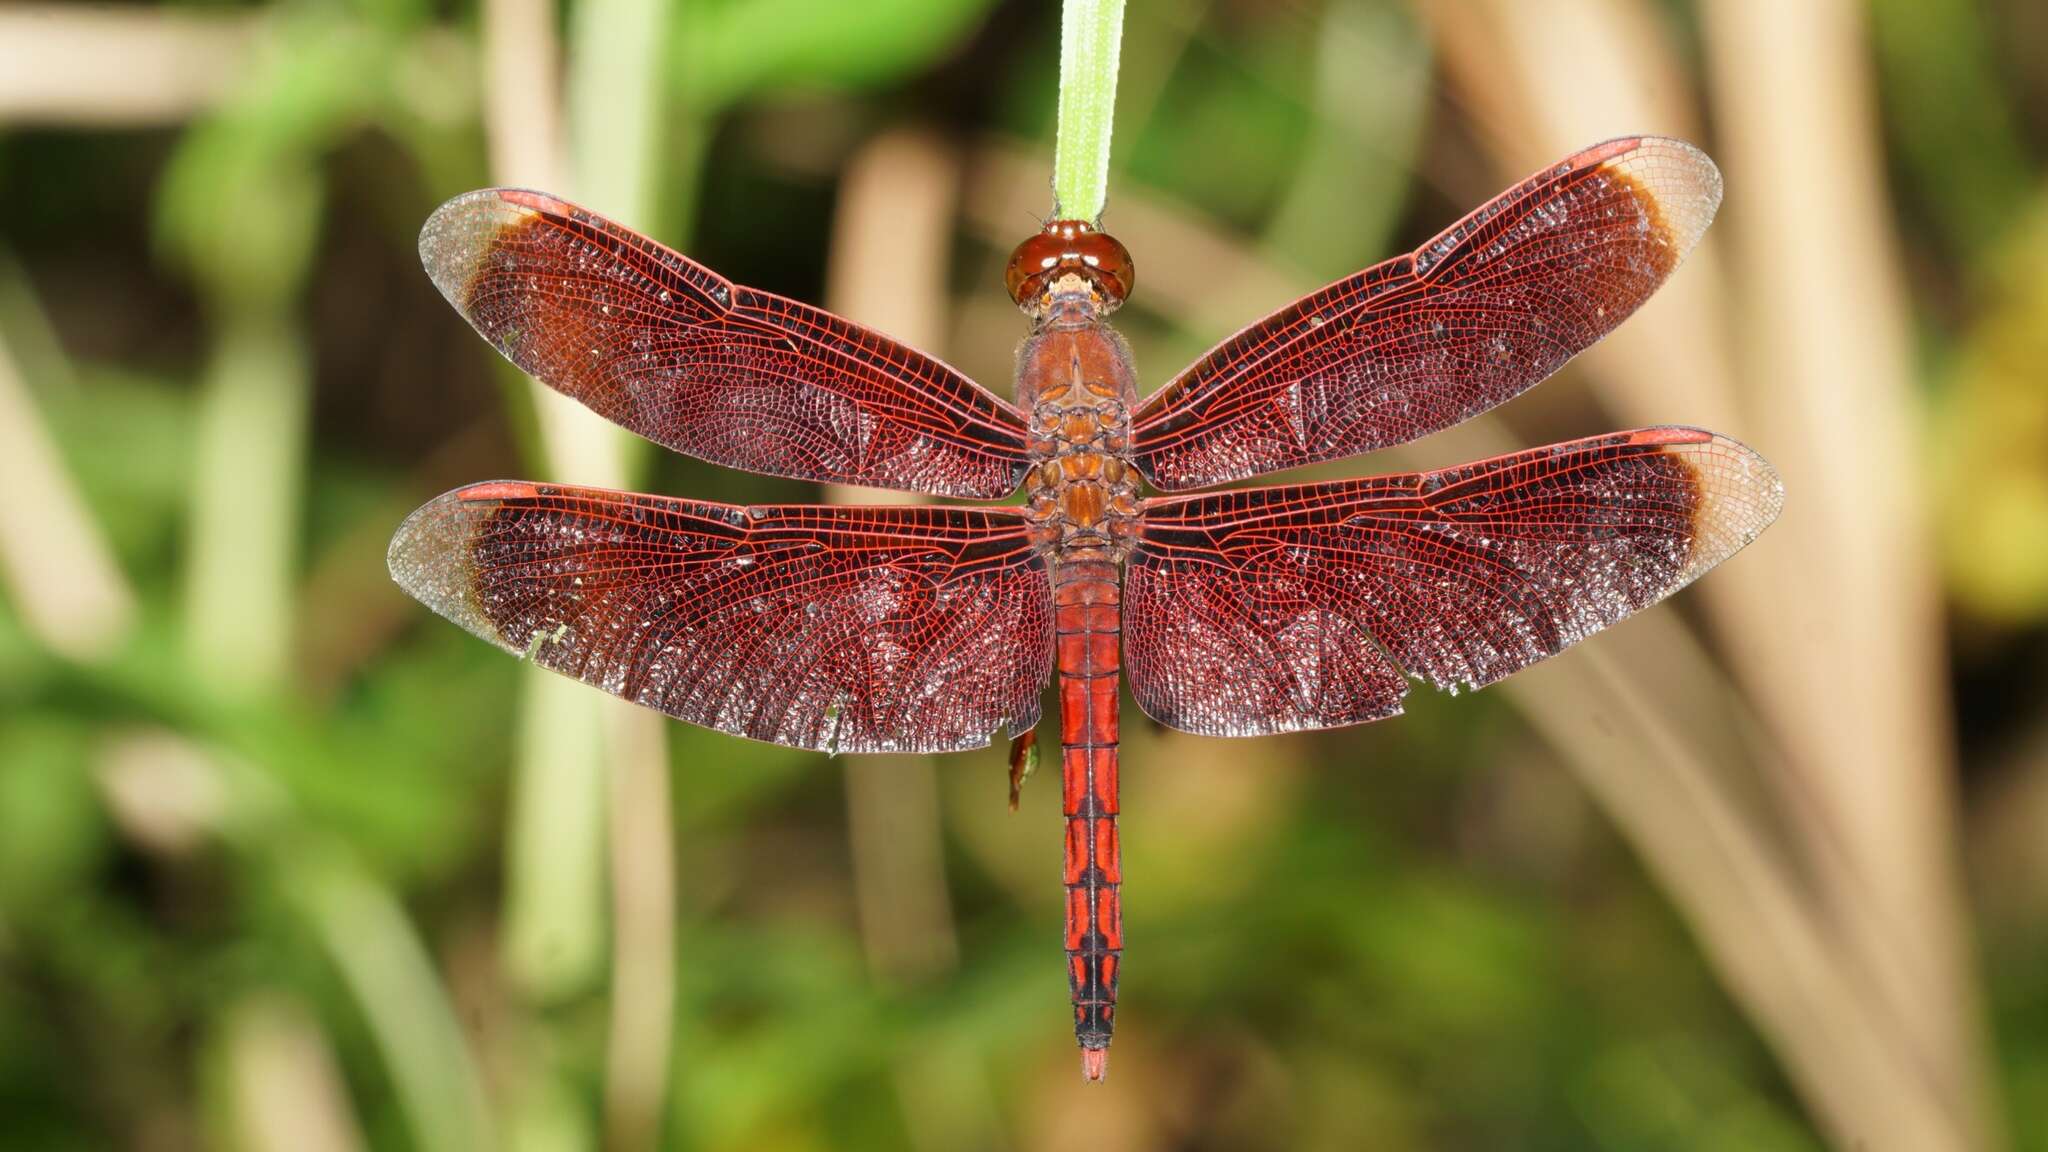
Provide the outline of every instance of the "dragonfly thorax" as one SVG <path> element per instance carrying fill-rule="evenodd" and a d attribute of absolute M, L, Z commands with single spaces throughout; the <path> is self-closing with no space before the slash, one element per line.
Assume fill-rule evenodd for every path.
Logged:
<path fill-rule="evenodd" d="M 1027 514 L 1038 529 L 1039 544 L 1061 554 L 1103 554 L 1121 560 L 1135 537 L 1139 507 L 1138 474 L 1128 461 L 1132 410 L 1137 396 L 1128 345 L 1096 312 L 1073 323 L 1043 326 L 1023 343 L 1019 353 L 1018 400 L 1030 413 L 1029 451 L 1034 463 L 1026 478 Z"/>

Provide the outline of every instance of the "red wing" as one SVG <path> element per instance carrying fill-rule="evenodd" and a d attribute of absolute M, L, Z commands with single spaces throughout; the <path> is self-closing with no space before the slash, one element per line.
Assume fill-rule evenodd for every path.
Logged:
<path fill-rule="evenodd" d="M 1617 140 L 1586 150 L 1512 188 L 1415 251 L 1337 282 L 1265 318 L 1213 349 L 1148 400 L 1133 420 L 1134 461 L 1155 485 L 1169 491 L 1187 490 L 1399 444 L 1470 418 L 1530 388 L 1617 326 L 1656 290 L 1706 229 L 1720 201 L 1721 177 L 1707 156 L 1679 140 L 1643 138 Z"/>
<path fill-rule="evenodd" d="M 434 611 L 513 653 L 528 653 L 537 664 L 691 723 L 754 739 L 831 752 L 935 752 L 985 746 L 1000 727 L 1019 733 L 1034 725 L 1053 657 L 1052 597 L 1048 569 L 1013 510 L 927 507 L 738 506 L 587 489 L 499 481 L 453 491 L 416 510 L 393 538 L 388 561 L 396 582 Z"/>
<path fill-rule="evenodd" d="M 421 258 L 438 288 L 472 325 L 518 367 L 636 434 L 716 464 L 793 478 L 906 489 L 948 496 L 995 499 L 1016 490 L 1025 469 L 1026 421 L 1016 409 L 946 365 L 871 330 L 795 301 L 733 283 L 668 248 L 573 205 L 531 191 L 476 191 L 447 202 L 427 221 L 420 238 Z"/>
<path fill-rule="evenodd" d="M 1147 501 L 1139 543 L 1128 562 L 1124 598 L 1126 666 L 1136 700 L 1149 715 L 1175 728 L 1210 735 L 1251 735 L 1352 724 L 1397 714 L 1410 675 L 1449 689 L 1484 686 L 1559 651 L 1674 592 L 1746 544 L 1776 517 L 1784 497 L 1780 480 L 1765 461 L 1736 442 L 1694 429 L 1660 428 L 1574 441 L 1441 471 Z"/>

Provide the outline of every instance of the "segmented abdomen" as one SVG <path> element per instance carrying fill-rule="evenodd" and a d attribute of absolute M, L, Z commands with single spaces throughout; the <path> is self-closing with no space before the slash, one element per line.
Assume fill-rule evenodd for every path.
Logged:
<path fill-rule="evenodd" d="M 1121 876 L 1117 828 L 1119 644 L 1119 571 L 1107 557 L 1084 556 L 1061 559 L 1055 571 L 1055 612 L 1061 709 L 1063 806 L 1065 817 L 1066 948 L 1077 1038 L 1084 1051 L 1084 1069 L 1091 1078 L 1099 1078 L 1113 1029 L 1118 970 L 1122 949 L 1119 890 Z"/>

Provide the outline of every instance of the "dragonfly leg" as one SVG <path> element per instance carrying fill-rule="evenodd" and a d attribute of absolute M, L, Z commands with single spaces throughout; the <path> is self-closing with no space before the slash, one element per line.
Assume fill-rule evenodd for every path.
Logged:
<path fill-rule="evenodd" d="M 1018 809 L 1022 784 L 1036 769 L 1039 758 L 1035 726 L 1013 737 L 1009 751 L 1009 788 L 1008 801 L 1010 811 L 1014 812 Z"/>

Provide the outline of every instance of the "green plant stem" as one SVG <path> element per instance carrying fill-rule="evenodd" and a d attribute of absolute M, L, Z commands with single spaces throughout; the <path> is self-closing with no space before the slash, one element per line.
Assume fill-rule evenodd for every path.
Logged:
<path fill-rule="evenodd" d="M 1105 203 L 1124 4 L 1122 0 L 1063 0 L 1060 83 L 1054 177 L 1055 213 L 1061 219 L 1098 220 Z"/>
<path fill-rule="evenodd" d="M 433 959 L 394 896 L 337 853 L 296 854 L 286 866 L 287 888 L 317 933 L 362 1010 L 400 1098 L 413 1143 L 420 1152 L 454 1152 L 495 1146 L 481 1080 L 469 1053 L 463 1030 L 443 992 Z"/>
<path fill-rule="evenodd" d="M 282 310 L 229 302 L 203 386 L 189 542 L 186 595 L 187 643 L 194 665 L 218 686 L 233 691 L 275 691 L 290 674 L 294 567 L 312 385 L 310 357 L 300 327 Z"/>

